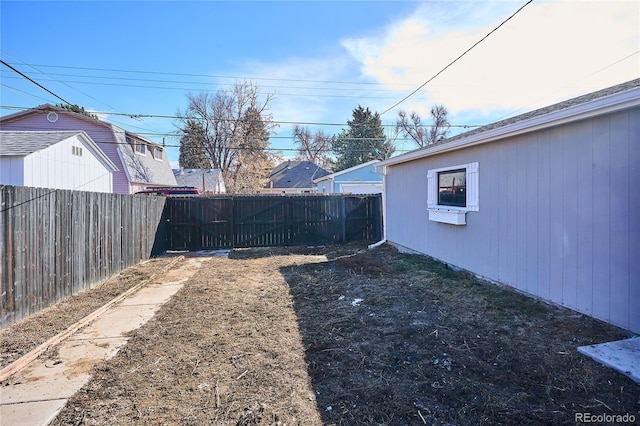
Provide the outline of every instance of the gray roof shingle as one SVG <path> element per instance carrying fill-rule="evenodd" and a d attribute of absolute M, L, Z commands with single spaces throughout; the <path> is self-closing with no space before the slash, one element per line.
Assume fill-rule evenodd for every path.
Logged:
<path fill-rule="evenodd" d="M 201 190 L 212 191 L 217 191 L 224 192 L 224 185 L 222 182 L 222 174 L 220 169 L 174 169 L 173 172 L 178 186 L 190 186 L 198 188 Z M 204 179 L 204 189 L 203 186 L 203 177 Z M 222 184 L 222 188 L 218 187 Z"/>
<path fill-rule="evenodd" d="M 274 168 L 269 177 L 269 181 L 265 187 L 268 188 L 312 188 L 314 185 L 313 180 L 329 174 L 329 172 L 310 161 L 285 161 Z"/>
<path fill-rule="evenodd" d="M 0 156 L 25 156 L 44 149 L 57 143 L 83 132 L 77 131 L 4 131 L 3 129 L 0 133 Z"/>

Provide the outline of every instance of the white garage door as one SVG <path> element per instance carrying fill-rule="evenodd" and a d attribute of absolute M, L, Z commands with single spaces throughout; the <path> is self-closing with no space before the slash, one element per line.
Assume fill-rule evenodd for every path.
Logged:
<path fill-rule="evenodd" d="M 341 184 L 340 187 L 342 193 L 365 194 L 373 194 L 382 192 L 382 184 L 366 184 Z"/>

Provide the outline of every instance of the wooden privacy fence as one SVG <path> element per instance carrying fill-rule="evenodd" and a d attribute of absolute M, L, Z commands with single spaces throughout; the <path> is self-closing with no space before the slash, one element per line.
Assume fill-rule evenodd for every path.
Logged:
<path fill-rule="evenodd" d="M 7 186 L 0 186 L 0 326 L 4 327 L 80 291 L 88 289 L 126 268 L 149 258 L 152 253 L 166 198 Z"/>
<path fill-rule="evenodd" d="M 381 195 L 362 196 L 333 195 L 313 196 L 230 196 L 179 198 L 168 198 L 164 218 L 167 250 L 191 250 L 300 245 L 340 244 L 355 241 L 379 241 L 382 236 L 382 222 Z"/>

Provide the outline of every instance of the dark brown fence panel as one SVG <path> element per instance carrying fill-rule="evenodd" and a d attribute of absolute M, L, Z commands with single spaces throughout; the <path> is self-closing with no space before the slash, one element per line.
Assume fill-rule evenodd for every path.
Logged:
<path fill-rule="evenodd" d="M 347 197 L 344 199 L 345 203 L 345 241 L 371 240 L 378 241 L 382 239 L 382 207 L 380 195 L 365 197 Z"/>
<path fill-rule="evenodd" d="M 292 197 L 289 201 L 289 221 L 290 237 L 288 245 L 307 245 L 336 244 L 345 242 L 343 232 L 342 234 L 343 223 L 345 219 L 343 207 L 344 197 L 328 197 L 314 196 L 312 197 Z"/>
<path fill-rule="evenodd" d="M 124 269 L 150 257 L 164 208 L 166 198 L 5 186 L 0 185 L 0 328 L 13 323 L 78 292 L 91 288 Z"/>
<path fill-rule="evenodd" d="M 168 198 L 165 212 L 166 236 L 166 250 L 226 249 L 230 248 L 305 245 L 338 244 L 354 241 L 379 241 L 382 235 L 381 195 L 363 196 L 351 196 L 333 195 L 329 196 L 229 196 L 178 198 Z"/>
<path fill-rule="evenodd" d="M 231 199 L 233 206 L 233 235 L 234 247 L 248 247 L 281 246 L 286 245 L 290 237 L 288 226 L 289 219 L 287 197 L 256 196 L 254 197 L 236 197 Z"/>
<path fill-rule="evenodd" d="M 199 208 L 197 218 L 199 227 L 196 231 L 200 236 L 199 243 L 201 248 L 215 247 L 226 248 L 231 248 L 233 245 L 233 203 L 227 198 L 216 197 L 212 198 L 200 199 L 197 204 Z"/>

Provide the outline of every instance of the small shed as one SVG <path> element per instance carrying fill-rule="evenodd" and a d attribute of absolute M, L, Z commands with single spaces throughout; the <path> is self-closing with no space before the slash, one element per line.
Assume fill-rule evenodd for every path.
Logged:
<path fill-rule="evenodd" d="M 382 193 L 383 185 L 382 176 L 375 171 L 375 166 L 380 160 L 374 160 L 346 169 L 314 179 L 314 183 L 318 193 L 341 193 L 364 194 L 371 194 Z"/>
<path fill-rule="evenodd" d="M 493 124 L 450 138 L 444 142 L 382 161 L 377 167 L 384 175 L 384 210 L 386 239 L 399 248 L 428 255 L 492 281 L 511 286 L 523 292 L 602 320 L 640 334 L 640 138 L 640 78 Z"/>
<path fill-rule="evenodd" d="M 18 186 L 22 186 L 110 193 L 113 189 L 113 175 L 118 169 L 87 134 L 82 131 L 0 131 L 0 184 Z"/>

